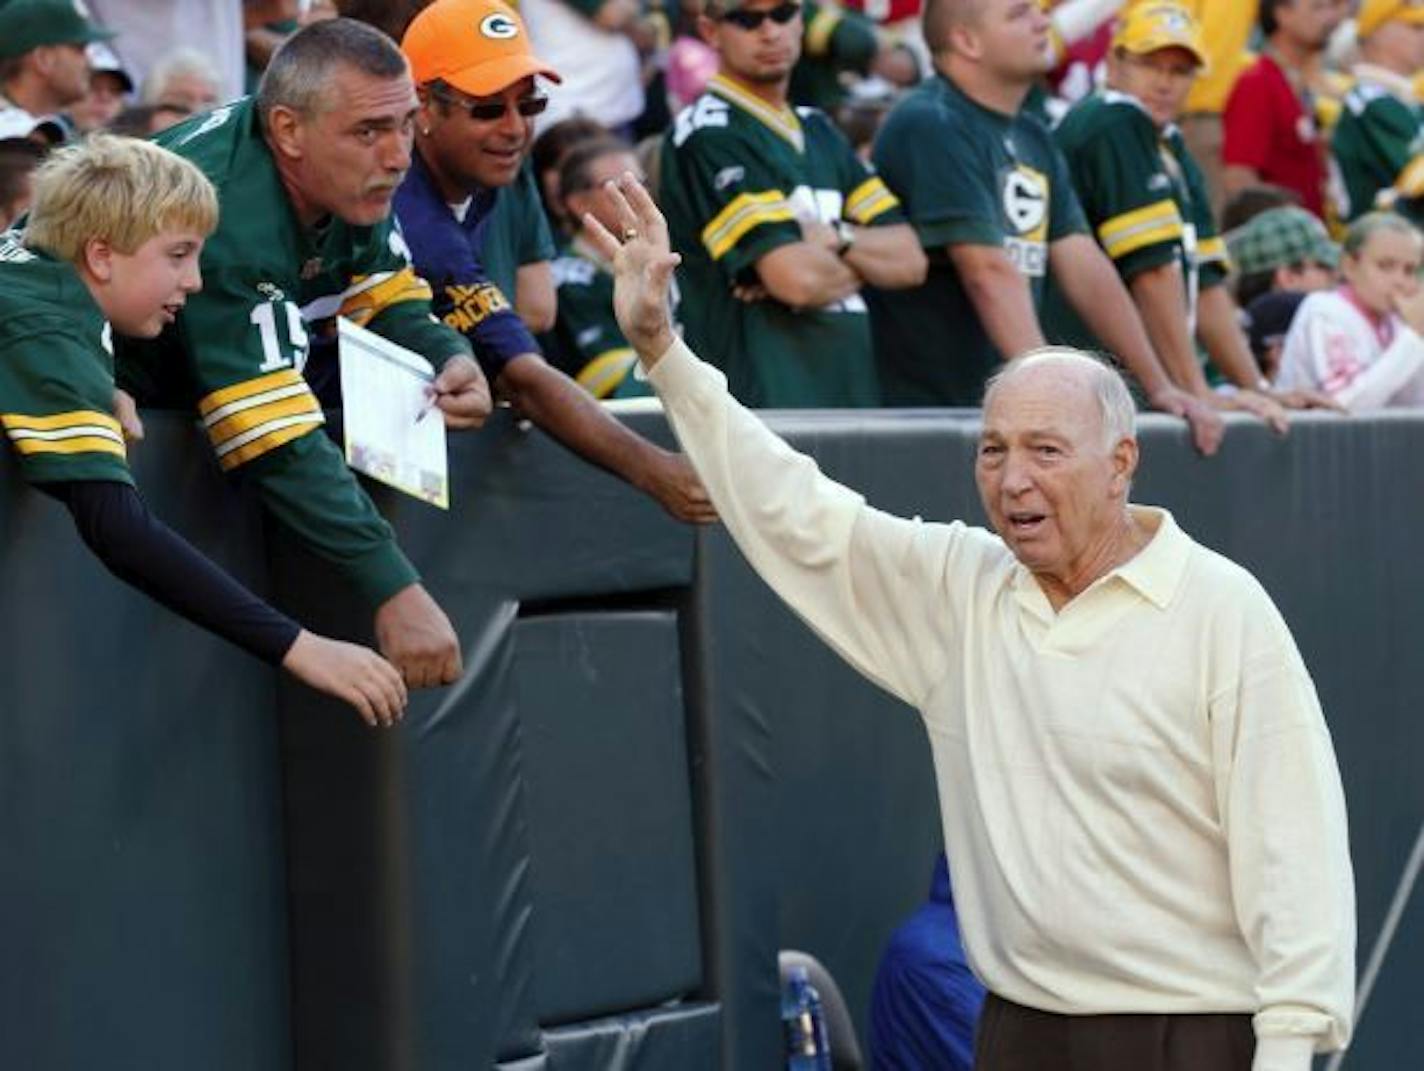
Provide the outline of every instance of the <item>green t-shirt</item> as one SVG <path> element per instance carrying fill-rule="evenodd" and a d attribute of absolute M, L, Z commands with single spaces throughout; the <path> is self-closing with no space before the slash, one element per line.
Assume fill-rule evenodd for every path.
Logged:
<path fill-rule="evenodd" d="M 1202 290 L 1223 283 L 1226 273 L 1226 251 L 1215 225 L 1203 177 L 1174 125 L 1161 132 L 1145 109 L 1131 96 L 1107 89 L 1083 98 L 1064 118 L 1054 135 L 1067 161 L 1074 187 L 1093 233 L 1126 283 L 1143 270 L 1177 262 L 1186 285 L 1189 322 L 1194 323 L 1198 296 Z M 1049 342 L 1100 350 L 1101 344 L 1081 320 L 1057 287 L 1050 286 L 1042 317 L 1045 336 Z"/>
<path fill-rule="evenodd" d="M 551 265 L 558 296 L 557 322 L 547 353 L 548 359 L 597 398 L 648 396 L 653 393 L 647 382 L 635 376 L 636 354 L 624 336 L 613 312 L 614 278 L 599 254 L 576 238 Z"/>
<path fill-rule="evenodd" d="M 303 228 L 296 217 L 261 132 L 252 100 L 244 99 L 165 131 L 158 142 L 203 169 L 218 190 L 221 220 L 200 255 L 204 289 L 190 297 L 178 320 L 156 342 L 116 339 L 119 382 L 143 403 L 194 404 L 223 469 L 240 470 L 257 482 L 265 505 L 315 552 L 329 561 L 375 606 L 417 578 L 415 572 L 396 546 L 390 529 L 346 467 L 340 450 L 321 432 L 322 412 L 303 375 L 311 333 L 330 331 L 339 313 L 429 358 L 436 366 L 471 349 L 461 335 L 431 317 L 430 289 L 411 269 L 408 248 L 391 216 L 374 226 L 356 226 L 332 217 L 316 228 Z"/>
<path fill-rule="evenodd" d="M 772 299 L 744 302 L 733 296 L 734 285 L 756 281 L 756 261 L 775 248 L 802 240 L 798 214 L 828 222 L 843 219 L 862 226 L 902 222 L 897 202 L 877 176 L 869 171 L 825 114 L 810 108 L 775 110 L 726 77 L 718 75 L 699 99 L 680 113 L 663 148 L 661 189 L 674 248 L 684 256 L 679 273 L 680 317 L 688 343 L 701 357 L 725 371 L 733 395 L 751 407 L 851 407 L 879 404 L 865 301 L 858 293 L 824 308 L 795 310 Z"/>
<path fill-rule="evenodd" d="M 1349 199 L 1347 218 L 1351 220 L 1379 207 L 1390 207 L 1418 224 L 1424 225 L 1424 108 L 1414 101 L 1407 102 L 1378 83 L 1361 81 L 1346 95 L 1343 111 L 1332 137 L 1331 150 Z"/>
<path fill-rule="evenodd" d="M 553 260 L 557 252 L 530 163 L 526 162 L 514 184 L 499 190 L 481 241 L 480 255 L 488 278 L 517 304 L 517 270 L 526 264 Z"/>
<path fill-rule="evenodd" d="M 900 200 L 930 260 L 927 283 L 911 290 L 870 293 L 877 363 L 887 405 L 976 406 L 981 403 L 985 381 L 1002 359 L 984 330 L 947 252 L 951 244 L 1001 246 L 1029 283 L 1035 307 L 1041 306 L 1051 242 L 1087 229 L 1064 162 L 1047 129 L 1031 116 L 996 113 L 971 100 L 941 74 L 918 86 L 892 109 L 874 145 L 874 160 L 881 177 Z"/>
<path fill-rule="evenodd" d="M 90 480 L 133 483 L 127 463 L 124 437 L 112 411 L 115 387 L 109 325 L 71 265 L 23 247 L 15 231 L 0 238 L 0 425 L 18 454 L 22 472 L 32 483 Z"/>

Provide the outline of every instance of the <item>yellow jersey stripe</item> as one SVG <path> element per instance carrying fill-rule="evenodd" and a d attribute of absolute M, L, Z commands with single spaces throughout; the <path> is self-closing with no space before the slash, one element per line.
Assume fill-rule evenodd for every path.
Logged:
<path fill-rule="evenodd" d="M 43 431 L 81 426 L 94 426 L 107 429 L 122 441 L 120 424 L 112 415 L 98 411 L 88 411 L 80 410 L 46 416 L 32 416 L 18 413 L 0 414 L 0 425 L 7 429 L 24 429 L 36 431 Z"/>
<path fill-rule="evenodd" d="M 1229 263 L 1229 255 L 1225 240 L 1219 236 L 1200 241 L 1197 251 L 1197 255 L 1199 263 L 1218 263 L 1225 264 Z"/>
<path fill-rule="evenodd" d="M 871 176 L 854 189 L 846 199 L 845 208 L 847 215 L 853 215 L 858 212 L 865 203 L 886 195 L 895 198 L 878 176 Z"/>
<path fill-rule="evenodd" d="M 835 7 L 825 7 L 819 9 L 805 30 L 805 53 L 817 57 L 825 55 L 829 49 L 831 37 L 842 19 L 841 13 Z"/>
<path fill-rule="evenodd" d="M 1097 233 L 1102 244 L 1109 245 L 1119 238 L 1143 228 L 1173 222 L 1180 227 L 1182 222 L 1176 203 L 1170 199 L 1164 199 L 1152 204 L 1112 217 L 1099 226 Z"/>
<path fill-rule="evenodd" d="M 14 441 L 15 448 L 23 455 L 31 456 L 48 454 L 67 455 L 86 453 L 101 453 L 113 455 L 126 460 L 126 450 L 122 442 L 115 442 L 109 438 L 95 435 L 87 435 L 55 440 L 32 438 L 22 438 Z"/>
<path fill-rule="evenodd" d="M 1143 225 L 1136 231 L 1123 235 L 1104 248 L 1112 259 L 1118 259 L 1138 250 L 1152 245 L 1182 239 L 1184 232 L 1180 221 L 1173 221 L 1159 224 Z"/>
<path fill-rule="evenodd" d="M 286 443 L 309 433 L 321 424 L 323 419 L 314 420 L 307 416 L 286 418 L 254 431 L 259 433 L 239 444 L 235 442 L 218 458 L 223 471 L 230 471 Z"/>
<path fill-rule="evenodd" d="M 425 280 L 416 275 L 412 268 L 406 268 L 370 283 L 371 277 L 356 277 L 340 307 L 339 314 L 362 326 L 386 309 L 404 302 L 419 300 L 429 301 L 433 294 Z"/>
<path fill-rule="evenodd" d="M 278 419 L 299 416 L 303 416 L 315 426 L 323 422 L 324 417 L 315 398 L 309 392 L 304 395 L 278 400 L 252 409 L 236 412 L 209 428 L 208 433 L 215 450 L 222 456 L 229 448 L 229 444 L 238 440 L 238 446 L 249 433 Z"/>
<path fill-rule="evenodd" d="M 901 202 L 886 188 L 882 187 L 875 195 L 861 201 L 853 207 L 847 209 L 846 214 L 852 221 L 863 225 L 871 222 L 886 212 L 898 207 Z"/>
<path fill-rule="evenodd" d="M 1394 187 L 1402 197 L 1412 198 L 1424 195 L 1424 155 L 1414 157 L 1401 171 L 1394 182 Z"/>
<path fill-rule="evenodd" d="M 635 351 L 629 347 L 619 347 L 599 354 L 588 362 L 576 377 L 576 381 L 595 397 L 604 399 L 620 384 L 637 360 Z"/>
<path fill-rule="evenodd" d="M 209 429 L 236 413 L 292 397 L 311 396 L 310 390 L 305 382 L 283 386 L 244 398 L 233 401 L 212 410 L 203 417 L 203 425 Z"/>
<path fill-rule="evenodd" d="M 701 235 L 703 243 L 714 260 L 719 259 L 746 233 L 754 227 L 762 224 L 795 220 L 794 216 L 783 195 L 778 190 L 757 194 L 742 194 L 735 198 L 712 220 L 704 228 Z"/>
<path fill-rule="evenodd" d="M 305 386 L 305 382 L 300 373 L 292 369 L 282 369 L 277 371 L 218 390 L 211 393 L 199 401 L 198 406 L 199 413 L 205 417 L 217 409 L 239 400 L 280 388 L 298 384 Z"/>

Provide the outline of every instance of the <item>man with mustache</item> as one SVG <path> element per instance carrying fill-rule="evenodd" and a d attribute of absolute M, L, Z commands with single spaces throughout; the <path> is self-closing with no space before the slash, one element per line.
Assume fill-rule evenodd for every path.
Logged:
<path fill-rule="evenodd" d="M 431 317 L 430 290 L 411 268 L 408 249 L 390 214 L 394 194 L 410 164 L 416 95 L 405 59 L 390 38 L 349 18 L 308 25 L 276 54 L 254 98 L 242 99 L 165 132 L 162 144 L 198 165 L 218 189 L 222 217 L 201 258 L 205 289 L 190 299 L 155 345 L 126 339 L 117 350 L 119 382 L 142 402 L 194 403 L 224 471 L 241 473 L 256 484 L 266 508 L 374 608 L 378 645 L 413 687 L 453 683 L 461 672 L 460 649 L 449 619 L 424 589 L 386 524 L 322 430 L 322 409 L 303 376 L 312 327 L 341 314 L 425 356 L 439 369 L 433 388 L 448 427 L 477 427 L 490 411 L 489 389 L 462 336 Z M 183 376 L 157 375 L 163 354 Z"/>

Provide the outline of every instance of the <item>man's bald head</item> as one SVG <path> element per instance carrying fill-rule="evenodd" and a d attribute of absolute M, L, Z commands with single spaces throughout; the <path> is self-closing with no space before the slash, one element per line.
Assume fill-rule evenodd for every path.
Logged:
<path fill-rule="evenodd" d="M 939 52 L 948 48 L 951 30 L 961 26 L 972 27 L 982 15 L 987 0 L 926 0 L 922 13 L 922 24 L 925 41 L 931 52 Z"/>
<path fill-rule="evenodd" d="M 1060 392 L 1063 406 L 1082 406 L 1092 409 L 1101 429 L 1103 449 L 1109 451 L 1122 439 L 1135 439 L 1135 406 L 1121 375 L 1107 363 L 1088 353 L 1065 347 L 1046 347 L 1023 355 L 1009 362 L 987 382 L 983 407 L 987 411 L 999 393 L 1017 386 L 1048 386 Z"/>

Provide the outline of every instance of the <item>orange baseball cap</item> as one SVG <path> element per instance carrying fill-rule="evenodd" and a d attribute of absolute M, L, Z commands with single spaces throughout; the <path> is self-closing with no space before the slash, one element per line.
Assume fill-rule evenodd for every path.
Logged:
<path fill-rule="evenodd" d="M 411 65 L 414 81 L 420 85 L 439 79 L 472 96 L 490 96 L 531 75 L 542 75 L 557 83 L 562 80 L 555 70 L 534 56 L 526 29 L 518 14 L 502 0 L 436 0 L 421 11 L 410 24 L 400 45 Z"/>

